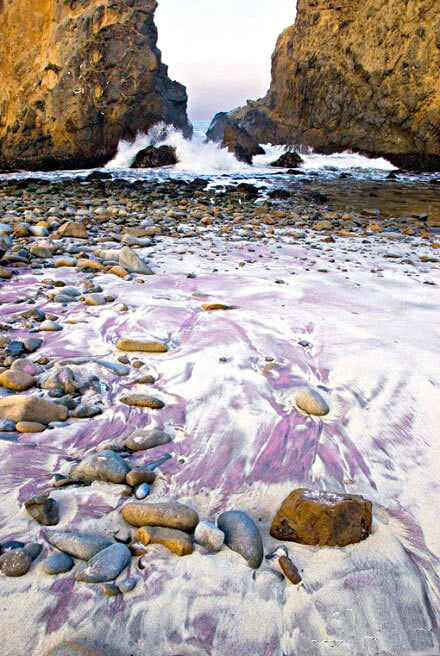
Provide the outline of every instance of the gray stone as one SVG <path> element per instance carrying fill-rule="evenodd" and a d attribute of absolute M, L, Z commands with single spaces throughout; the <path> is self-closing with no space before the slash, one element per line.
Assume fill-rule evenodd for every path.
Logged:
<path fill-rule="evenodd" d="M 135 273 L 147 275 L 153 275 L 153 272 L 148 266 L 132 249 L 125 245 L 119 252 L 119 264 L 131 273 Z"/>
<path fill-rule="evenodd" d="M 149 483 L 145 482 L 141 484 L 136 488 L 135 493 L 136 498 L 140 500 L 146 498 L 150 493 L 150 488 Z"/>
<path fill-rule="evenodd" d="M 34 561 L 40 554 L 43 548 L 41 544 L 37 543 L 29 543 L 24 546 L 24 550 L 30 556 L 32 561 Z"/>
<path fill-rule="evenodd" d="M 74 466 L 70 473 L 70 477 L 85 482 L 91 482 L 95 480 L 110 482 L 118 484 L 125 482 L 125 478 L 130 468 L 122 457 L 118 454 L 110 450 L 104 450 L 97 453 L 94 453 L 82 460 L 78 465 Z"/>
<path fill-rule="evenodd" d="M 121 543 L 114 543 L 98 553 L 88 561 L 87 566 L 76 575 L 76 579 L 83 582 L 96 583 L 113 581 L 129 563 L 131 558 L 131 553 L 127 546 Z"/>
<path fill-rule="evenodd" d="M 256 526 L 251 518 L 245 512 L 232 510 L 222 513 L 218 518 L 217 522 L 219 529 L 223 531 L 225 535 L 225 544 L 231 549 L 235 551 L 246 559 L 248 566 L 256 569 L 260 566 L 263 556 L 263 547 L 261 537 Z"/>
<path fill-rule="evenodd" d="M 202 521 L 196 527 L 194 535 L 195 542 L 204 547 L 211 552 L 217 552 L 221 549 L 225 539 L 225 536 L 222 530 L 221 530 L 211 522 L 207 521 Z"/>
<path fill-rule="evenodd" d="M 88 561 L 99 552 L 112 544 L 110 540 L 97 535 L 81 533 L 76 531 L 51 530 L 46 532 L 45 537 L 48 543 L 60 550 L 77 558 Z"/>
<path fill-rule="evenodd" d="M 74 561 L 68 554 L 64 553 L 52 553 L 43 564 L 43 568 L 46 573 L 50 575 L 54 575 L 62 573 L 66 573 L 72 569 L 74 565 Z"/>
<path fill-rule="evenodd" d="M 129 577 L 118 583 L 119 588 L 122 593 L 126 593 L 131 591 L 136 587 L 137 583 L 137 579 L 136 579 L 132 577 Z"/>
<path fill-rule="evenodd" d="M 157 430 L 148 431 L 142 430 L 138 430 L 125 439 L 125 446 L 132 451 L 146 450 L 172 442 L 171 436 L 164 432 Z"/>

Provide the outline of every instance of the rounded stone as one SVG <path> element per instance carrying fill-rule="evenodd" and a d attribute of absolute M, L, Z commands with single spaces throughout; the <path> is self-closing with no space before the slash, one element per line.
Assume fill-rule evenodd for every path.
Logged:
<path fill-rule="evenodd" d="M 25 501 L 25 507 L 30 516 L 41 524 L 49 526 L 52 525 L 56 525 L 59 521 L 59 507 L 57 501 L 48 497 L 33 497 Z"/>
<path fill-rule="evenodd" d="M 202 546 L 211 552 L 218 552 L 222 548 L 225 538 L 225 534 L 214 523 L 207 521 L 202 521 L 197 526 L 195 530 L 194 537 L 196 543 Z"/>
<path fill-rule="evenodd" d="M 126 477 L 126 481 L 130 486 L 135 487 L 142 485 L 143 483 L 152 484 L 156 477 L 155 473 L 146 467 L 136 467 L 129 471 Z"/>
<path fill-rule="evenodd" d="M 317 416 L 324 416 L 328 414 L 330 410 L 328 404 L 318 391 L 313 388 L 305 388 L 298 393 L 295 400 L 298 407 L 300 409 L 307 414 Z"/>
<path fill-rule="evenodd" d="M 238 553 L 247 561 L 248 566 L 255 569 L 259 567 L 263 558 L 263 546 L 261 537 L 256 526 L 251 518 L 245 512 L 233 510 L 222 513 L 217 519 L 218 528 L 223 531 L 225 538 L 225 543 L 229 548 Z"/>
<path fill-rule="evenodd" d="M 140 500 L 146 498 L 150 493 L 150 487 L 148 483 L 144 482 L 136 488 L 135 493 L 135 497 Z"/>
<path fill-rule="evenodd" d="M 54 421 L 65 421 L 68 416 L 68 411 L 65 406 L 36 397 L 24 395 L 13 395 L 0 399 L 0 419 L 6 419 L 18 422 L 28 421 L 40 423 L 46 425 Z"/>
<path fill-rule="evenodd" d="M 76 580 L 91 583 L 109 582 L 114 580 L 129 563 L 131 558 L 131 553 L 127 546 L 121 543 L 114 543 L 99 552 L 89 560 L 85 568 L 76 574 Z"/>
<path fill-rule="evenodd" d="M 137 451 L 146 450 L 172 442 L 172 437 L 163 431 L 155 430 L 146 431 L 144 430 L 138 430 L 125 439 L 125 446 L 132 451 Z"/>
<path fill-rule="evenodd" d="M 25 575 L 30 569 L 32 561 L 31 556 L 23 549 L 14 549 L 5 553 L 0 556 L 0 570 L 5 576 L 12 577 L 19 577 Z"/>
<path fill-rule="evenodd" d="M 47 574 L 51 575 L 55 575 L 68 572 L 72 569 L 74 565 L 74 561 L 68 554 L 64 553 L 52 553 L 46 560 L 43 564 L 43 569 Z"/>
<path fill-rule="evenodd" d="M 110 450 L 104 450 L 93 454 L 84 459 L 71 470 L 70 477 L 84 482 L 91 482 L 95 480 L 110 482 L 117 484 L 124 483 L 127 475 L 130 469 L 128 465 L 120 455 Z"/>
<path fill-rule="evenodd" d="M 165 344 L 158 342 L 141 340 L 139 339 L 122 338 L 118 340 L 116 345 L 118 349 L 127 352 L 136 352 L 159 353 L 163 353 L 167 352 L 168 348 Z"/>
<path fill-rule="evenodd" d="M 160 400 L 154 397 L 149 396 L 140 394 L 131 394 L 123 396 L 120 400 L 126 405 L 131 406 L 151 409 L 158 410 L 164 408 L 165 404 Z"/>
<path fill-rule="evenodd" d="M 130 592 L 136 587 L 137 583 L 137 579 L 136 579 L 132 577 L 129 577 L 125 579 L 118 583 L 118 586 L 121 592 L 124 593 Z"/>
<path fill-rule="evenodd" d="M 26 421 L 28 422 L 18 422 L 16 425 L 16 430 L 21 433 L 33 433 L 31 434 L 43 432 L 46 428 L 46 426 L 38 422 L 32 422 Z"/>
<path fill-rule="evenodd" d="M 198 514 L 192 509 L 178 502 L 173 501 L 165 502 L 154 502 L 142 504 L 129 503 L 122 507 L 122 515 L 125 521 L 134 526 L 140 527 L 147 526 L 157 526 L 177 529 L 188 532 L 192 532 L 198 524 L 199 520 Z"/>
<path fill-rule="evenodd" d="M 81 533 L 77 531 L 72 531 L 53 530 L 45 532 L 45 538 L 48 543 L 60 550 L 82 560 L 89 560 L 100 551 L 112 544 L 112 542 L 106 538 L 92 534 Z"/>
<path fill-rule="evenodd" d="M 17 370 L 8 370 L 0 374 L 0 386 L 4 387 L 10 390 L 18 392 L 26 391 L 35 385 L 35 381 L 34 377 L 27 373 L 23 371 Z"/>

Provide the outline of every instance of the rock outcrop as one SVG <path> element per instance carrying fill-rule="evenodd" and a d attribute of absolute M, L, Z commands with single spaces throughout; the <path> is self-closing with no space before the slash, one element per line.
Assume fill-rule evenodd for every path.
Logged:
<path fill-rule="evenodd" d="M 243 127 L 239 126 L 238 122 L 225 112 L 220 112 L 214 116 L 206 133 L 207 140 L 221 143 L 223 148 L 227 148 L 237 159 L 250 165 L 252 164 L 252 160 L 255 155 L 260 155 L 265 153 L 264 149 L 260 146 L 256 138 L 250 135 Z"/>
<path fill-rule="evenodd" d="M 156 45 L 157 37 L 154 16 L 157 0 L 0 0 L 0 168 L 52 169 L 59 168 L 82 168 L 100 165 L 111 159 L 121 138 L 133 139 L 138 131 L 146 132 L 154 124 L 161 121 L 175 125 L 188 135 L 191 131 L 186 114 L 187 95 L 184 87 L 168 78 L 167 68 L 161 61 L 161 54 Z"/>
<path fill-rule="evenodd" d="M 440 3 L 436 0 L 425 0 L 421 2 L 394 0 L 351 0 L 343 3 L 330 0 L 298 0 L 296 22 L 279 36 L 272 62 L 272 83 L 266 97 L 234 112 L 241 126 L 263 143 L 267 142 L 309 145 L 324 153 L 352 149 L 376 156 L 385 156 L 398 166 L 412 169 L 440 170 L 440 86 L 438 80 L 440 61 Z"/>

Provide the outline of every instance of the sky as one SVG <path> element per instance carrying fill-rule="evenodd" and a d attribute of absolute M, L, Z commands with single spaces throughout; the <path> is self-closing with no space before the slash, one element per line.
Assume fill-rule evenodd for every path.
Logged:
<path fill-rule="evenodd" d="M 248 98 L 254 99 L 264 96 L 270 84 L 270 73 L 271 57 L 277 38 L 281 31 L 294 22 L 296 0 L 158 0 L 156 19 L 159 35 L 159 45 L 164 63 L 168 65 L 170 77 L 186 85 L 189 96 L 189 115 L 191 120 L 210 120 L 217 111 L 226 111 L 244 104 Z"/>

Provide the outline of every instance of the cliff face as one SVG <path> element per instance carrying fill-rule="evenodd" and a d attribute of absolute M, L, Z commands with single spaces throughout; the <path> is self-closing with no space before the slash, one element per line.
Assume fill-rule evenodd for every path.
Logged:
<path fill-rule="evenodd" d="M 355 149 L 378 155 L 383 153 L 398 164 L 415 168 L 440 169 L 440 0 L 298 0 L 296 23 L 279 37 L 272 63 L 272 83 L 266 98 L 236 112 L 245 128 L 255 135 L 281 143 L 292 142 L 307 144 L 323 152 L 347 149 Z"/>
<path fill-rule="evenodd" d="M 184 86 L 170 80 L 158 49 L 154 14 L 157 4 L 155 0 L 0 0 L 0 166 L 33 169 L 74 168 L 96 166 L 109 160 L 115 152 L 120 138 L 133 138 L 138 131 L 146 131 L 155 123 L 162 120 L 190 132 L 186 114 L 187 95 Z"/>

